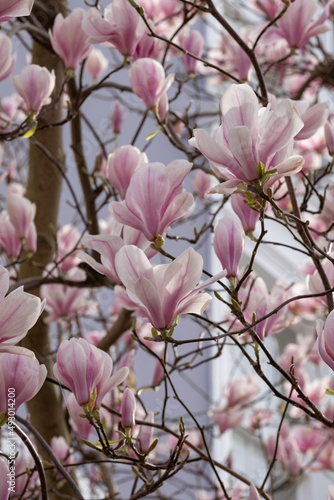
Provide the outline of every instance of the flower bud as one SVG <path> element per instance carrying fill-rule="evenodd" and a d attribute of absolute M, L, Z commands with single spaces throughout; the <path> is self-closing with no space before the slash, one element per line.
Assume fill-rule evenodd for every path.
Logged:
<path fill-rule="evenodd" d="M 134 394 L 130 388 L 126 388 L 123 395 L 121 409 L 122 418 L 121 419 L 122 427 L 125 429 L 132 429 L 135 425 L 136 401 Z"/>

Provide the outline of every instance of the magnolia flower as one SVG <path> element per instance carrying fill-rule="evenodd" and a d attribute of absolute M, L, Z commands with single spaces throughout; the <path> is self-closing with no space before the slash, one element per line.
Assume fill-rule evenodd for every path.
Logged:
<path fill-rule="evenodd" d="M 334 310 L 328 316 L 324 324 L 321 320 L 317 321 L 318 347 L 319 353 L 323 361 L 334 371 Z"/>
<path fill-rule="evenodd" d="M 136 400 L 134 394 L 130 388 L 126 388 L 124 392 L 122 397 L 121 412 L 122 417 L 121 420 L 122 426 L 125 430 L 126 428 L 132 429 L 135 425 L 136 404 Z"/>
<path fill-rule="evenodd" d="M 328 121 L 325 125 L 324 130 L 325 128 L 325 138 L 328 151 L 330 155 L 334 155 L 334 125 Z"/>
<path fill-rule="evenodd" d="M 49 32 L 51 45 L 56 53 L 63 61 L 66 69 L 70 69 L 75 70 L 81 61 L 87 57 L 91 49 L 91 46 L 88 42 L 88 36 L 82 27 L 83 18 L 85 14 L 84 10 L 80 8 L 75 8 L 65 19 L 60 12 L 55 18 L 52 31 Z"/>
<path fill-rule="evenodd" d="M 159 236 L 164 236 L 170 227 L 175 221 L 188 215 L 194 206 L 194 200 L 192 194 L 183 192 L 183 183 L 193 164 L 183 160 L 174 160 L 167 167 L 161 163 L 150 163 L 143 165 L 134 172 L 126 193 L 124 203 L 114 201 L 110 205 L 110 210 L 113 217 L 121 223 L 142 231 L 148 240 L 153 241 Z"/>
<path fill-rule="evenodd" d="M 17 344 L 27 333 L 27 332 L 36 322 L 44 308 L 44 304 L 37 296 L 24 292 L 22 287 L 18 288 L 5 297 L 9 287 L 9 273 L 4 267 L 0 266 L 0 344 L 7 346 Z"/>
<path fill-rule="evenodd" d="M 204 43 L 204 40 L 202 35 L 198 30 L 194 30 L 185 34 L 181 30 L 180 38 L 179 42 L 183 49 L 197 57 L 201 57 Z M 198 62 L 195 58 L 190 55 L 186 54 L 182 54 L 182 59 L 188 74 L 196 74 L 196 70 Z"/>
<path fill-rule="evenodd" d="M 143 100 L 147 108 L 151 110 L 159 106 L 159 103 L 162 98 L 166 99 L 166 93 L 168 89 L 174 81 L 174 75 L 171 74 L 166 77 L 163 66 L 156 60 L 149 58 L 142 58 L 135 61 L 132 65 L 129 71 L 129 78 L 132 90 L 137 96 Z"/>
<path fill-rule="evenodd" d="M 147 318 L 155 329 L 161 331 L 171 329 L 178 315 L 189 313 L 202 314 L 212 299 L 209 294 L 200 292 L 214 282 L 226 275 L 226 270 L 199 285 L 203 264 L 202 256 L 190 247 L 171 263 L 152 266 L 148 259 L 142 250 L 130 244 L 120 249 L 115 258 L 115 266 L 119 276 L 126 289 L 129 298 L 136 304 L 141 315 Z"/>
<path fill-rule="evenodd" d="M 304 159 L 300 156 L 291 156 L 293 144 L 293 139 L 302 128 L 303 123 L 292 102 L 288 99 L 281 101 L 272 112 L 269 105 L 264 109 L 259 107 L 258 101 L 254 92 L 248 84 L 237 85 L 233 84 L 226 91 L 221 101 L 222 117 L 222 125 L 211 137 L 204 129 L 194 129 L 194 137 L 188 142 L 193 146 L 197 147 L 208 160 L 215 173 L 226 181 L 215 187 L 212 191 L 229 195 L 241 185 L 246 185 L 261 181 L 264 178 L 275 174 L 274 179 L 277 180 L 278 176 L 289 175 L 298 172 L 302 167 Z"/>
<path fill-rule="evenodd" d="M 88 11 L 83 21 L 83 28 L 89 36 L 89 43 L 103 43 L 115 48 L 124 56 L 132 56 L 136 46 L 146 29 L 145 25 L 139 14 L 128 0 L 113 0 L 113 2 L 106 7 L 104 11 L 104 19 L 97 8 L 93 8 Z"/>
<path fill-rule="evenodd" d="M 9 403 L 8 392 L 9 388 L 13 388 L 15 392 L 15 411 L 25 402 L 33 398 L 39 391 L 43 384 L 47 374 L 47 370 L 45 365 L 40 365 L 36 358 L 20 354 L 16 354 L 5 352 L 0 352 L 0 414 L 8 415 Z"/>
<path fill-rule="evenodd" d="M 319 17 L 316 21 L 312 23 L 312 19 L 318 8 L 317 0 L 295 0 L 289 7 L 287 11 L 277 22 L 277 27 L 272 25 L 262 39 L 267 43 L 281 39 L 285 39 L 291 48 L 303 48 L 311 37 L 317 36 L 328 31 L 330 28 L 324 24 L 328 18 L 330 13 L 330 2 L 327 3 Z"/>
<path fill-rule="evenodd" d="M 2 0 L 0 7 L 0 22 L 7 21 L 15 17 L 27 16 L 30 14 L 34 1 L 35 0 Z"/>
<path fill-rule="evenodd" d="M 127 145 L 119 148 L 108 156 L 107 165 L 107 177 L 112 186 L 114 186 L 117 190 L 122 199 L 124 199 L 125 194 L 135 170 L 140 166 L 149 162 L 146 154 L 141 152 L 138 148 L 131 145 Z"/>
<path fill-rule="evenodd" d="M 243 253 L 245 234 L 240 222 L 235 216 L 227 215 L 221 219 L 220 219 L 214 233 L 214 250 L 221 263 L 223 268 L 227 270 L 227 278 L 232 277 L 237 277 L 239 264 Z"/>
<path fill-rule="evenodd" d="M 25 239 L 28 235 L 31 230 L 31 225 L 33 225 L 36 212 L 36 205 L 26 198 L 17 193 L 9 192 L 6 200 L 6 204 L 7 210 L 10 220 L 14 227 L 16 232 L 16 236 L 21 239 Z"/>
<path fill-rule="evenodd" d="M 114 106 L 112 117 L 111 116 L 112 127 L 114 134 L 120 134 L 122 130 L 124 119 L 124 112 L 123 107 L 118 99 L 117 101 L 116 99 Z"/>
<path fill-rule="evenodd" d="M 89 404 L 93 408 L 99 409 L 105 395 L 122 382 L 128 374 L 128 367 L 123 367 L 111 376 L 113 365 L 111 357 L 105 352 L 88 343 L 85 339 L 79 338 L 80 339 L 72 338 L 62 342 L 57 352 L 57 361 L 54 366 L 53 370 L 56 377 L 59 381 L 69 387 L 73 392 L 79 405 Z M 96 395 L 94 396 L 93 390 L 96 390 Z"/>
<path fill-rule="evenodd" d="M 108 67 L 108 62 L 107 58 L 103 55 L 102 51 L 98 49 L 93 49 L 89 53 L 85 63 L 85 69 L 90 75 L 93 80 L 96 81 L 98 80 Z"/>
<path fill-rule="evenodd" d="M 50 72 L 47 68 L 34 64 L 29 65 L 24 67 L 19 75 L 11 76 L 12 82 L 18 94 L 21 96 L 25 103 L 26 107 L 29 112 L 38 113 L 43 106 L 50 103 L 51 101 L 50 97 L 55 86 L 55 75 L 54 71 Z"/>
<path fill-rule="evenodd" d="M 12 72 L 16 62 L 16 54 L 12 55 L 12 44 L 10 38 L 4 34 L 0 33 L 0 81 L 5 80 Z"/>

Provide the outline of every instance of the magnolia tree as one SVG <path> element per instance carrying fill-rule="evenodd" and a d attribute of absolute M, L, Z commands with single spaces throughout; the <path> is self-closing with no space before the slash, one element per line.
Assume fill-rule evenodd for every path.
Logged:
<path fill-rule="evenodd" d="M 300 483 L 314 471 L 332 472 L 334 465 L 334 305 L 334 256 L 332 250 L 334 210 L 333 159 L 334 152 L 333 89 L 334 62 L 328 35 L 334 15 L 332 2 L 318 0 L 247 0 L 236 2 L 205 0 L 146 0 L 78 1 L 68 5 L 66 0 L 0 0 L 1 157 L 0 240 L 0 422 L 1 428 L 0 499 L 116 498 L 273 499 Z M 279 255 L 289 248 L 291 268 L 282 276 L 262 274 L 262 247 Z M 213 364 L 226 374 L 226 378 L 204 378 Z M 240 457 L 247 454 L 246 467 Z"/>

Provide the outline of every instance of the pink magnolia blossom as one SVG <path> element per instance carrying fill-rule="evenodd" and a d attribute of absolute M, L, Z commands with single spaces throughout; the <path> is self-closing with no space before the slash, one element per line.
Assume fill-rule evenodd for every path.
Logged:
<path fill-rule="evenodd" d="M 150 447 L 152 443 L 153 437 L 154 427 L 149 424 L 154 424 L 154 413 L 150 411 L 145 419 L 145 423 L 146 421 L 148 425 L 141 425 L 138 437 L 139 445 L 140 452 L 144 454 L 148 453 Z"/>
<path fill-rule="evenodd" d="M 260 500 L 260 496 L 255 485 L 252 483 L 250 484 L 249 493 L 250 493 L 249 500 Z"/>
<path fill-rule="evenodd" d="M 70 464 L 74 462 L 73 452 L 70 447 L 66 440 L 63 436 L 57 436 L 59 437 L 54 436 L 51 440 L 50 446 L 54 454 L 59 461 L 63 464 L 68 466 Z M 70 470 L 70 468 L 68 467 L 65 469 Z"/>
<path fill-rule="evenodd" d="M 303 49 L 310 38 L 317 36 L 328 31 L 329 27 L 324 24 L 328 19 L 330 12 L 330 2 L 327 3 L 319 17 L 316 21 L 312 22 L 314 16 L 318 7 L 316 0 L 295 0 L 289 7 L 287 11 L 277 22 L 277 27 L 270 27 L 262 39 L 266 43 L 280 39 L 285 39 L 291 48 L 298 48 Z"/>
<path fill-rule="evenodd" d="M 36 205 L 26 198 L 20 194 L 16 194 L 10 191 L 6 200 L 7 211 L 11 222 L 15 228 L 17 237 L 21 239 L 25 239 L 28 235 L 31 230 L 31 225 L 33 225 L 36 212 Z"/>
<path fill-rule="evenodd" d="M 7 211 L 3 210 L 0 215 L 0 225 L 1 229 L 0 234 L 0 246 L 4 249 L 6 253 L 9 258 L 15 258 L 19 257 L 22 249 L 22 245 L 20 239 L 17 237 L 15 228 L 11 222 Z"/>
<path fill-rule="evenodd" d="M 334 125 L 329 122 L 328 121 L 325 125 L 325 134 L 326 144 L 328 151 L 330 155 L 334 155 Z"/>
<path fill-rule="evenodd" d="M 102 75 L 108 67 L 108 59 L 104 55 L 102 51 L 98 49 L 92 49 L 88 55 L 85 64 L 85 69 L 89 74 L 94 81 L 97 81 Z"/>
<path fill-rule="evenodd" d="M 304 125 L 300 132 L 296 135 L 294 139 L 298 141 L 308 139 L 316 133 L 320 127 L 324 125 L 328 117 L 329 113 L 329 102 L 318 103 L 314 105 L 310 106 L 308 102 L 304 101 L 293 101 L 293 102 L 303 121 Z"/>
<path fill-rule="evenodd" d="M 12 46 L 11 39 L 7 36 L 1 33 L 0 34 L 0 81 L 5 80 L 12 72 L 14 68 L 16 61 L 16 54 L 12 55 Z"/>
<path fill-rule="evenodd" d="M 88 42 L 88 36 L 82 27 L 83 20 L 85 15 L 85 9 L 75 8 L 65 19 L 61 13 L 58 13 L 54 21 L 52 31 L 50 31 L 50 41 L 53 48 L 56 53 L 63 61 L 66 69 L 76 70 L 77 67 L 81 61 L 87 57 L 91 49 L 91 45 Z"/>
<path fill-rule="evenodd" d="M 47 370 L 45 365 L 40 365 L 36 358 L 20 354 L 14 354 L 6 352 L 0 352 L 0 413 L 8 415 L 8 388 L 14 388 L 15 392 L 15 411 L 25 402 L 33 398 L 41 388 L 46 378 Z"/>
<path fill-rule="evenodd" d="M 276 458 L 280 463 L 284 469 L 288 471 L 292 476 L 297 476 L 300 472 L 303 466 L 302 456 L 294 439 L 292 432 L 287 424 L 283 423 L 280 434 L 277 449 Z M 276 434 L 269 437 L 266 442 L 266 446 L 269 456 L 273 458 L 275 452 L 277 436 Z"/>
<path fill-rule="evenodd" d="M 166 166 L 161 163 L 150 163 L 142 166 L 136 170 L 132 177 L 126 194 L 124 203 L 114 201 L 110 205 L 110 210 L 113 217 L 121 223 L 142 231 L 148 240 L 154 241 L 159 235 L 163 237 L 175 221 L 187 216 L 194 207 L 193 196 L 189 193 L 183 192 L 183 183 L 193 164 L 183 160 L 175 160 Z"/>
<path fill-rule="evenodd" d="M 114 186 L 123 200 L 124 198 L 132 177 L 136 169 L 143 164 L 148 163 L 148 159 L 146 154 L 141 152 L 138 148 L 131 145 L 127 145 L 119 148 L 108 156 L 107 165 L 107 177 L 112 186 Z"/>
<path fill-rule="evenodd" d="M 130 388 L 126 388 L 124 392 L 122 397 L 121 412 L 122 416 L 121 420 L 122 426 L 125 430 L 126 428 L 132 429 L 135 425 L 136 404 L 136 400 L 134 394 Z"/>
<path fill-rule="evenodd" d="M 2 0 L 0 8 L 0 23 L 11 19 L 15 17 L 27 16 L 30 14 L 34 1 L 35 0 Z"/>
<path fill-rule="evenodd" d="M 152 266 L 142 250 L 131 245 L 122 248 L 115 257 L 115 267 L 129 297 L 137 306 L 142 316 L 148 318 L 154 328 L 160 331 L 169 330 L 175 322 L 177 316 L 181 314 L 192 313 L 202 314 L 211 300 L 209 293 L 199 293 L 204 289 L 219 279 L 225 276 L 226 270 L 199 285 L 198 285 L 202 273 L 203 261 L 201 256 L 190 247 L 171 263 L 167 264 Z"/>
<path fill-rule="evenodd" d="M 329 485 L 328 488 L 328 499 L 326 500 L 334 500 L 334 485 Z"/>
<path fill-rule="evenodd" d="M 215 177 L 210 174 L 207 173 L 200 169 L 197 169 L 193 178 L 192 183 L 192 188 L 194 192 L 195 193 L 203 200 L 207 197 L 210 190 L 215 180 L 216 180 Z"/>
<path fill-rule="evenodd" d="M 78 252 L 77 247 L 80 240 L 80 234 L 76 227 L 71 224 L 66 224 L 61 226 L 57 233 L 57 263 L 58 267 L 62 272 L 66 273 L 72 268 L 77 266 L 81 262 L 77 255 Z"/>
<path fill-rule="evenodd" d="M 227 270 L 226 278 L 237 277 L 238 273 L 238 267 L 243 253 L 245 234 L 240 222 L 237 218 L 231 215 L 227 215 L 220 219 L 214 233 L 214 250 L 223 268 Z"/>
<path fill-rule="evenodd" d="M 257 381 L 256 375 L 249 374 L 239 379 L 233 380 L 229 387 L 227 397 L 227 406 L 230 408 L 234 406 L 242 406 L 250 404 L 258 395 L 260 391 Z"/>
<path fill-rule="evenodd" d="M 182 30 L 179 38 L 179 42 L 182 48 L 191 54 L 197 57 L 201 57 L 203 49 L 204 41 L 203 37 L 199 31 L 194 30 L 189 33 L 185 34 Z M 188 74 L 196 74 L 198 62 L 195 58 L 190 55 L 186 54 L 182 54 L 182 59 Z"/>
<path fill-rule="evenodd" d="M 124 111 L 120 101 L 116 100 L 114 106 L 114 108 L 111 120 L 112 123 L 112 127 L 114 134 L 120 134 L 122 130 L 124 119 Z"/>
<path fill-rule="evenodd" d="M 142 99 L 148 110 L 155 109 L 159 106 L 159 102 L 162 98 L 166 98 L 166 92 L 173 82 L 175 76 L 171 74 L 166 77 L 163 66 L 156 60 L 148 58 L 142 58 L 135 61 L 132 65 L 129 71 L 129 78 L 132 90 L 138 97 Z"/>
<path fill-rule="evenodd" d="M 232 408 L 224 409 L 220 408 L 214 409 L 213 408 L 208 411 L 208 415 L 214 422 L 218 427 L 221 434 L 225 432 L 230 429 L 233 429 L 239 426 L 242 422 L 244 417 L 244 413 L 238 408 Z"/>
<path fill-rule="evenodd" d="M 92 345 L 82 338 L 72 338 L 69 340 L 64 340 L 60 345 L 57 352 L 57 361 L 54 366 L 53 370 L 55 375 L 60 382 L 68 386 L 73 392 L 79 405 L 91 404 L 93 408 L 99 409 L 105 395 L 121 383 L 128 374 L 128 370 L 125 366 L 111 376 L 113 365 L 112 360 L 108 354 Z M 96 399 L 92 401 L 92 393 L 96 388 Z"/>
<path fill-rule="evenodd" d="M 62 284 L 46 284 L 41 287 L 41 295 L 46 301 L 46 310 L 48 311 L 49 315 L 46 320 L 48 322 L 58 321 L 60 319 L 72 319 L 77 315 L 83 314 L 91 304 L 89 300 L 89 293 L 87 288 L 73 286 L 69 286 Z M 66 273 L 65 277 L 70 280 L 79 282 L 86 280 L 86 274 L 82 269 L 76 268 L 72 268 Z"/>
<path fill-rule="evenodd" d="M 252 233 L 255 229 L 260 216 L 260 212 L 252 208 L 247 204 L 247 200 L 244 194 L 235 192 L 231 197 L 231 205 L 234 212 L 236 213 L 240 220 L 245 233 Z"/>
<path fill-rule="evenodd" d="M 256 95 L 248 84 L 236 85 L 232 84 L 225 93 L 221 101 L 222 117 L 222 125 L 211 137 L 204 129 L 195 129 L 193 138 L 189 141 L 190 145 L 197 147 L 210 162 L 211 167 L 218 176 L 226 180 L 211 191 L 229 195 L 241 185 L 248 185 L 261 180 L 270 169 L 275 171 L 274 179 L 277 180 L 278 176 L 289 175 L 298 172 L 302 167 L 304 159 L 300 156 L 291 156 L 294 136 L 303 128 L 303 123 L 290 99 L 283 100 L 271 111 L 269 106 L 264 109 L 259 107 Z"/>
<path fill-rule="evenodd" d="M 9 287 L 9 273 L 4 267 L 0 266 L 0 342 L 1 346 L 13 345 L 19 342 L 27 333 L 30 328 L 35 324 L 44 308 L 44 304 L 37 296 L 24 292 L 22 286 L 16 289 L 5 297 Z"/>
<path fill-rule="evenodd" d="M 89 36 L 89 43 L 103 43 L 117 49 L 123 56 L 132 56 L 136 46 L 146 29 L 145 25 L 139 14 L 133 6 L 126 0 L 113 0 L 113 2 L 106 7 L 104 11 L 104 19 L 96 8 L 89 9 L 85 17 L 83 23 L 83 28 Z"/>
<path fill-rule="evenodd" d="M 328 316 L 324 324 L 321 320 L 317 320 L 318 347 L 319 353 L 323 361 L 334 371 L 334 310 Z"/>
<path fill-rule="evenodd" d="M 73 429 L 77 434 L 79 439 L 81 440 L 83 439 L 88 440 L 90 436 L 94 429 L 90 422 L 85 418 L 81 416 L 83 412 L 81 407 L 78 403 L 74 394 L 72 392 L 67 399 L 67 405 L 70 417 L 70 424 Z"/>
<path fill-rule="evenodd" d="M 47 68 L 34 64 L 29 65 L 24 67 L 19 75 L 11 76 L 12 82 L 17 92 L 23 99 L 28 111 L 37 114 L 43 106 L 51 102 L 51 95 L 55 86 L 55 75 L 54 71 L 50 72 Z"/>

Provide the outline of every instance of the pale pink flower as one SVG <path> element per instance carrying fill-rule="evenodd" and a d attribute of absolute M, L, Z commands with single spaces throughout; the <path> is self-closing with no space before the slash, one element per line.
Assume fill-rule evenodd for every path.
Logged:
<path fill-rule="evenodd" d="M 104 11 L 104 19 L 96 8 L 92 8 L 87 12 L 83 22 L 83 28 L 89 36 L 89 43 L 103 43 L 115 48 L 124 56 L 132 56 L 136 46 L 146 29 L 145 25 L 139 14 L 133 6 L 126 0 L 113 0 L 113 2 L 106 7 Z"/>
<path fill-rule="evenodd" d="M 240 222 L 237 218 L 231 215 L 227 215 L 220 219 L 214 233 L 214 250 L 223 268 L 227 270 L 226 278 L 237 277 L 239 264 L 243 253 L 245 234 Z"/>
<path fill-rule="evenodd" d="M 202 35 L 198 30 L 194 30 L 186 33 L 182 30 L 179 39 L 179 43 L 182 48 L 191 54 L 195 56 L 200 58 L 203 50 L 204 40 Z M 190 55 L 186 54 L 182 54 L 182 59 L 188 74 L 196 74 L 198 62 L 195 58 Z"/>
<path fill-rule="evenodd" d="M 14 68 L 16 61 L 16 54 L 12 55 L 12 46 L 11 39 L 7 36 L 1 33 L 0 34 L 0 81 L 5 80 L 12 72 Z"/>
<path fill-rule="evenodd" d="M 228 430 L 233 429 L 239 426 L 242 422 L 244 417 L 244 413 L 238 408 L 219 409 L 215 409 L 211 408 L 208 412 L 208 416 L 212 419 L 219 429 L 219 432 L 222 434 Z"/>
<path fill-rule="evenodd" d="M 72 338 L 69 340 L 64 340 L 60 345 L 57 352 L 57 361 L 54 366 L 53 370 L 56 377 L 60 382 L 68 386 L 73 392 L 79 405 L 91 403 L 92 408 L 100 409 L 103 397 L 124 380 L 128 374 L 128 369 L 124 367 L 111 376 L 113 365 L 112 360 L 108 354 L 92 345 L 82 338 Z M 92 401 L 92 393 L 96 388 L 96 399 Z"/>
<path fill-rule="evenodd" d="M 19 75 L 11 76 L 12 82 L 17 92 L 22 98 L 29 112 L 38 113 L 43 106 L 51 102 L 51 95 L 55 86 L 55 75 L 54 71 L 50 72 L 47 68 L 34 64 L 32 64 L 24 67 Z"/>
<path fill-rule="evenodd" d="M 31 225 L 33 225 L 36 212 L 36 205 L 26 198 L 20 194 L 16 194 L 10 191 L 6 200 L 6 205 L 8 214 L 11 222 L 15 228 L 17 237 L 21 239 L 25 239 L 28 235 L 31 230 Z"/>
<path fill-rule="evenodd" d="M 195 193 L 203 200 L 207 197 L 210 190 L 214 182 L 215 181 L 216 181 L 215 177 L 210 174 L 207 173 L 200 169 L 196 169 L 195 174 L 192 181 L 192 188 L 194 192 Z"/>
<path fill-rule="evenodd" d="M 303 160 L 302 156 L 291 156 L 294 136 L 303 128 L 303 123 L 292 102 L 288 99 L 281 101 L 272 112 L 269 105 L 266 109 L 260 108 L 255 93 L 248 84 L 236 85 L 232 84 L 225 93 L 221 101 L 222 117 L 222 125 L 211 137 L 204 129 L 195 129 L 193 138 L 189 141 L 190 145 L 197 147 L 208 160 L 215 173 L 226 181 L 215 187 L 212 191 L 224 194 L 229 194 L 236 190 L 240 185 L 248 185 L 266 178 L 266 172 L 274 170 L 274 176 L 270 181 L 284 175 L 290 175 L 297 172 L 302 168 Z"/>
<path fill-rule="evenodd" d="M 316 451 L 324 445 L 326 441 L 326 435 L 319 429 L 315 427 L 307 427 L 301 425 L 293 428 L 292 432 L 295 440 L 301 453 L 305 454 L 312 450 Z"/>
<path fill-rule="evenodd" d="M 59 461 L 63 464 L 68 466 L 70 464 L 74 461 L 73 451 L 70 447 L 65 438 L 62 436 L 55 437 L 55 436 L 51 439 L 50 446 L 54 454 Z M 66 470 L 70 470 L 70 467 L 66 467 Z"/>
<path fill-rule="evenodd" d="M 320 127 L 321 127 L 325 124 L 329 114 L 329 102 L 320 103 L 310 106 L 308 102 L 304 101 L 292 101 L 299 113 L 304 125 L 300 132 L 293 139 L 298 141 L 308 139 L 316 133 Z"/>
<path fill-rule="evenodd" d="M 132 65 L 129 71 L 129 78 L 132 90 L 137 96 L 143 100 L 147 108 L 151 110 L 157 107 L 162 96 L 165 96 L 168 89 L 174 81 L 174 74 L 169 74 L 166 78 L 163 66 L 156 60 L 148 58 L 142 58 L 135 61 Z"/>
<path fill-rule="evenodd" d="M 307 276 L 306 283 L 310 292 L 313 293 L 319 293 L 324 292 L 325 289 L 323 283 L 317 270 L 315 270 L 312 274 Z M 322 265 L 324 271 L 326 275 L 330 286 L 334 286 L 334 267 L 331 261 L 325 259 Z M 321 303 L 327 303 L 326 297 L 325 295 L 320 297 Z M 334 252 L 332 252 L 328 255 L 333 258 L 334 256 Z"/>
<path fill-rule="evenodd" d="M 34 295 L 24 292 L 22 286 L 16 289 L 5 297 L 9 287 L 9 272 L 4 267 L 0 266 L 0 344 L 5 346 L 17 344 L 27 333 L 30 328 L 35 324 L 43 310 L 45 302 L 41 302 L 40 298 Z"/>
<path fill-rule="evenodd" d="M 231 197 L 231 205 L 234 212 L 236 213 L 240 220 L 245 233 L 252 233 L 255 229 L 260 216 L 260 212 L 252 208 L 247 204 L 247 200 L 245 194 L 235 192 Z"/>
<path fill-rule="evenodd" d="M 321 320 L 317 321 L 318 347 L 319 353 L 323 361 L 334 371 L 334 310 L 328 316 L 324 324 Z"/>
<path fill-rule="evenodd" d="M 279 437 L 278 445 L 277 449 L 276 458 L 280 463 L 284 469 L 288 471 L 292 476 L 297 476 L 300 472 L 303 466 L 302 457 L 298 449 L 297 444 L 289 427 L 287 424 L 283 423 Z M 276 434 L 269 437 L 266 442 L 266 447 L 270 457 L 274 457 L 276 445 L 277 435 Z"/>
<path fill-rule="evenodd" d="M 9 258 L 16 258 L 20 255 L 22 247 L 20 239 L 17 237 L 15 228 L 11 222 L 7 211 L 3 210 L 0 215 L 0 225 L 1 229 L 0 234 L 0 246 L 4 249 L 6 253 Z"/>
<path fill-rule="evenodd" d="M 225 276 L 226 272 L 224 271 L 204 282 L 198 285 L 202 273 L 203 261 L 201 256 L 190 247 L 171 263 L 167 264 L 152 266 L 142 250 L 132 245 L 122 247 L 115 257 L 115 267 L 129 297 L 137 306 L 142 316 L 148 318 L 154 328 L 160 331 L 170 329 L 180 314 L 193 313 L 202 314 L 211 300 L 209 293 L 199 293 L 204 289 L 219 279 Z"/>
<path fill-rule="evenodd" d="M 334 500 L 334 485 L 329 485 L 328 488 L 328 496 L 327 500 Z"/>
<path fill-rule="evenodd" d="M 107 172 L 107 177 L 111 185 L 115 187 L 123 200 L 132 177 L 136 169 L 142 165 L 149 162 L 146 154 L 141 152 L 138 148 L 131 145 L 127 145 L 119 148 L 108 156 L 106 172 Z"/>
<path fill-rule="evenodd" d="M 72 392 L 67 399 L 67 406 L 69 413 L 70 417 L 69 421 L 71 426 L 78 436 L 81 441 L 83 439 L 88 440 L 90 436 L 94 429 L 90 422 L 85 418 L 81 416 L 83 413 L 82 407 L 78 403 L 74 394 Z"/>
<path fill-rule="evenodd" d="M 112 127 L 114 134 L 120 134 L 122 130 L 124 119 L 124 111 L 120 101 L 116 100 L 114 106 L 113 114 L 112 115 L 111 119 Z"/>
<path fill-rule="evenodd" d="M 154 427 L 149 424 L 154 424 L 154 413 L 152 412 L 148 412 L 147 417 L 146 415 L 145 422 L 149 425 L 141 425 L 138 437 L 139 445 L 140 452 L 144 454 L 148 453 L 150 447 L 152 443 L 153 437 Z"/>
<path fill-rule="evenodd" d="M 241 378 L 233 380 L 228 389 L 227 398 L 227 406 L 230 408 L 234 406 L 244 406 L 250 404 L 259 394 L 260 390 L 257 381 L 257 376 L 249 374 Z"/>
<path fill-rule="evenodd" d="M 77 67 L 81 61 L 87 57 L 91 49 L 91 45 L 88 42 L 88 36 L 82 27 L 83 20 L 85 15 L 85 9 L 75 8 L 65 19 L 61 13 L 58 13 L 54 21 L 52 31 L 49 32 L 51 45 L 55 52 L 63 61 L 66 69 L 76 70 Z"/>
<path fill-rule="evenodd" d="M 61 226 L 57 233 L 57 263 L 58 267 L 61 271 L 66 273 L 68 271 L 72 268 L 77 266 L 81 262 L 77 255 L 78 251 L 77 247 L 80 240 L 80 234 L 77 228 L 71 224 L 66 224 Z"/>
<path fill-rule="evenodd" d="M 36 358 L 20 354 L 14 354 L 6 352 L 0 352 L 0 413 L 8 414 L 8 389 L 12 387 L 15 391 L 15 411 L 25 402 L 33 398 L 39 391 L 43 384 L 47 374 L 47 370 L 45 365 L 40 365 Z"/>
<path fill-rule="evenodd" d="M 249 495 L 249 500 L 260 500 L 260 496 L 255 485 L 252 482 L 250 485 L 249 491 L 250 497 Z"/>
<path fill-rule="evenodd" d="M 328 121 L 325 125 L 325 134 L 326 144 L 328 151 L 330 155 L 334 155 L 334 125 L 332 124 Z"/>
<path fill-rule="evenodd" d="M 11 19 L 15 17 L 27 16 L 30 14 L 34 1 L 35 0 L 2 0 L 0 8 L 0 23 Z"/>
<path fill-rule="evenodd" d="M 107 59 L 104 55 L 102 51 L 98 49 L 92 49 L 87 58 L 85 64 L 85 69 L 89 74 L 94 81 L 96 81 L 100 78 L 107 68 L 109 63 Z"/>
<path fill-rule="evenodd" d="M 330 12 L 330 1 L 326 4 L 317 20 L 312 22 L 314 16 L 318 7 L 316 0 L 296 0 L 290 4 L 288 9 L 282 17 L 277 22 L 277 27 L 271 26 L 261 39 L 267 43 L 279 39 L 284 38 L 288 43 L 291 48 L 298 48 L 303 49 L 310 38 L 317 36 L 328 31 L 330 28 L 324 24 L 328 19 Z"/>
<path fill-rule="evenodd" d="M 175 160 L 166 166 L 161 163 L 152 163 L 146 164 L 137 169 L 133 175 L 127 190 L 124 203 L 114 201 L 110 205 L 110 210 L 113 217 L 121 223 L 142 231 L 148 240 L 154 241 L 159 235 L 163 237 L 175 221 L 187 216 L 194 207 L 194 200 L 192 195 L 183 191 L 183 183 L 193 164 L 183 160 Z"/>
<path fill-rule="evenodd" d="M 135 396 L 133 392 L 130 388 L 126 388 L 124 392 L 122 397 L 121 412 L 122 417 L 121 420 L 122 426 L 125 430 L 126 428 L 132 429 L 135 425 L 136 403 Z"/>
<path fill-rule="evenodd" d="M 71 320 L 77 315 L 83 314 L 91 305 L 89 298 L 89 292 L 87 288 L 73 286 L 69 286 L 62 284 L 46 284 L 41 287 L 41 295 L 46 301 L 46 310 L 50 313 L 46 320 L 48 322 L 58 321 L 60 319 L 64 319 Z M 73 281 L 84 281 L 86 278 L 86 274 L 82 269 L 76 268 L 71 268 L 65 275 L 66 278 Z"/>

